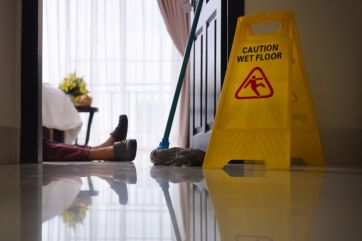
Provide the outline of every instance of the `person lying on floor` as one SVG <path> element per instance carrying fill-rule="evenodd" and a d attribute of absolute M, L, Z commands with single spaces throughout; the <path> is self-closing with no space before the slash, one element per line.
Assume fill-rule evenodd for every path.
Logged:
<path fill-rule="evenodd" d="M 83 146 L 72 145 L 51 141 L 47 138 L 43 137 L 43 161 L 48 162 L 80 161 L 104 160 L 119 161 L 133 161 L 136 155 L 137 147 L 137 141 L 134 139 L 127 139 L 128 119 L 126 115 L 120 115 L 118 125 L 107 140 L 101 144 L 93 147 L 87 146 L 83 147 Z"/>

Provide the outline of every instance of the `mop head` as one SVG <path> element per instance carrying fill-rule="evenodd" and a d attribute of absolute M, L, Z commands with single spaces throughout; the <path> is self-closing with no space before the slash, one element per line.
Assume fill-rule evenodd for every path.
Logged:
<path fill-rule="evenodd" d="M 202 166 L 205 155 L 205 152 L 199 149 L 172 147 L 174 148 L 166 149 L 156 149 L 152 151 L 150 155 L 151 161 L 153 163 L 156 165 L 171 166 Z"/>

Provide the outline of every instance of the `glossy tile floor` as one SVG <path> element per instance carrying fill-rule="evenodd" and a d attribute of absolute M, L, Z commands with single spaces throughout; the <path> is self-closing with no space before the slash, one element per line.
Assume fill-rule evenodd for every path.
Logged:
<path fill-rule="evenodd" d="M 84 163 L 55 163 L 39 165 L 0 166 L 0 241 L 30 240 L 55 241 L 87 240 L 112 241 L 116 240 L 129 241 L 167 241 L 172 240 L 215 241 L 219 240 L 228 241 L 356 241 L 362 241 L 362 170 L 358 168 L 317 168 L 295 167 L 290 171 L 265 170 L 263 166 L 243 165 L 234 165 L 223 170 L 203 170 L 199 168 L 153 166 L 149 160 L 149 152 L 140 152 L 133 163 L 112 163 L 106 162 Z"/>

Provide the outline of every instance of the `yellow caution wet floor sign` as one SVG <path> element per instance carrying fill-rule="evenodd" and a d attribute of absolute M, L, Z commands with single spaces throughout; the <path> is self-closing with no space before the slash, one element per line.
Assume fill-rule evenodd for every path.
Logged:
<path fill-rule="evenodd" d="M 268 168 L 274 168 L 289 169 L 292 157 L 303 158 L 308 165 L 315 166 L 320 166 L 325 164 L 324 154 L 321 142 L 309 86 L 301 51 L 293 13 L 288 11 L 258 14 L 253 16 L 239 17 L 233 44 L 220 98 L 218 108 L 203 167 L 208 168 L 221 168 L 231 160 L 246 160 L 263 161 Z M 271 33 L 253 33 L 255 26 L 275 22 L 279 24 L 278 30 Z"/>

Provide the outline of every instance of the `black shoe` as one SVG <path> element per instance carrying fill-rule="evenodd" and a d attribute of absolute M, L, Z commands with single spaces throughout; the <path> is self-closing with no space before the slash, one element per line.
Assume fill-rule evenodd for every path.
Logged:
<path fill-rule="evenodd" d="M 119 117 L 119 121 L 118 125 L 112 133 L 110 134 L 113 138 L 114 142 L 117 142 L 125 140 L 127 136 L 128 124 L 128 120 L 127 115 L 120 115 Z"/>
<path fill-rule="evenodd" d="M 113 145 L 114 149 L 113 148 L 114 154 L 114 159 L 117 161 L 132 161 L 135 159 L 137 148 L 137 141 L 134 139 L 128 139 L 130 140 L 125 140 L 117 142 L 116 141 Z"/>

